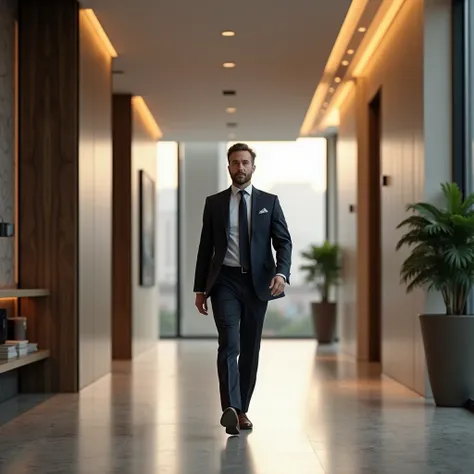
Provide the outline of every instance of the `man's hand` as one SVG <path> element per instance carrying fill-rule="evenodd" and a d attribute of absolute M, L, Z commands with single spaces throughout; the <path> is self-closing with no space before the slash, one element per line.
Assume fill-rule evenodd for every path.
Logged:
<path fill-rule="evenodd" d="M 282 276 L 276 275 L 272 280 L 270 285 L 271 295 L 274 296 L 278 296 L 284 291 L 286 283 L 284 278 Z"/>
<path fill-rule="evenodd" d="M 208 312 L 207 299 L 205 294 L 196 294 L 195 299 L 195 305 L 200 313 L 207 316 Z"/>

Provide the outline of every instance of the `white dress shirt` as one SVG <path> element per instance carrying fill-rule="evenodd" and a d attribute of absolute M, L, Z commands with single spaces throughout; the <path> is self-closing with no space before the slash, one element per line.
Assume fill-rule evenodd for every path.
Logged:
<path fill-rule="evenodd" d="M 228 249 L 223 264 L 227 266 L 236 267 L 240 267 L 239 227 L 239 209 L 241 197 L 239 193 L 240 189 L 232 185 L 229 207 L 229 228 Z M 251 234 L 251 213 L 252 209 L 251 204 L 251 199 L 253 187 L 250 183 L 244 190 L 244 197 L 246 201 L 249 235 L 249 239 Z"/>
<path fill-rule="evenodd" d="M 239 223 L 239 207 L 242 194 L 238 192 L 241 190 L 233 185 L 231 186 L 231 194 L 229 206 L 229 235 L 227 252 L 223 264 L 232 267 L 240 267 Z M 242 190 L 244 191 L 243 195 L 246 201 L 247 214 L 249 234 L 249 240 L 251 235 L 251 220 L 252 206 L 251 202 L 253 187 L 251 184 Z M 279 273 L 277 275 L 282 277 L 286 282 L 286 276 Z"/>

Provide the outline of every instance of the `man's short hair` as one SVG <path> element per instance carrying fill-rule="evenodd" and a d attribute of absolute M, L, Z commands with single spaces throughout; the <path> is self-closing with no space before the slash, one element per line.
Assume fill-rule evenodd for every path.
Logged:
<path fill-rule="evenodd" d="M 256 157 L 256 154 L 253 149 L 248 146 L 247 144 L 243 143 L 236 143 L 229 148 L 227 153 L 228 161 L 230 161 L 230 157 L 234 152 L 245 151 L 249 152 L 252 158 L 252 162 L 254 162 Z"/>

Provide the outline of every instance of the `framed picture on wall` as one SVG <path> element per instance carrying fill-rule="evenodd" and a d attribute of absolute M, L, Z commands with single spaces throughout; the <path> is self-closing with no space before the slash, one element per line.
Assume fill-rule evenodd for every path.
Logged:
<path fill-rule="evenodd" d="M 155 203 L 156 201 L 155 182 L 144 170 L 140 170 L 139 173 L 139 258 L 140 265 L 139 272 L 140 286 L 150 287 L 155 285 L 155 272 L 156 238 Z"/>

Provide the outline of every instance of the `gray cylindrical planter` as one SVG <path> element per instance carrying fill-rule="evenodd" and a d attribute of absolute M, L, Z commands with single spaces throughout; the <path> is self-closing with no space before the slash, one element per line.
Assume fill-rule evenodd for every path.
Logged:
<path fill-rule="evenodd" d="M 444 407 L 463 407 L 469 399 L 474 399 L 474 316 L 421 315 L 420 319 L 429 378 L 436 405 Z"/>
<path fill-rule="evenodd" d="M 326 344 L 334 342 L 336 327 L 336 303 L 326 302 L 318 302 L 320 303 L 313 302 L 312 305 L 313 325 L 315 330 L 316 338 L 320 344 Z"/>

